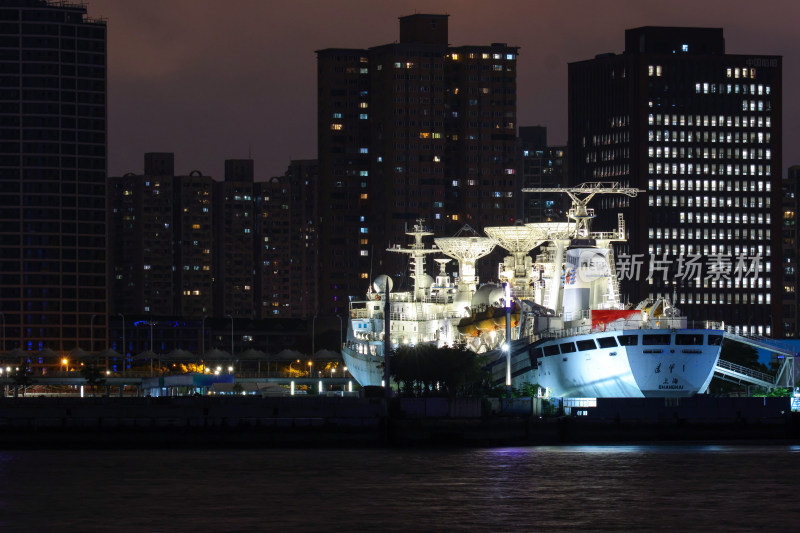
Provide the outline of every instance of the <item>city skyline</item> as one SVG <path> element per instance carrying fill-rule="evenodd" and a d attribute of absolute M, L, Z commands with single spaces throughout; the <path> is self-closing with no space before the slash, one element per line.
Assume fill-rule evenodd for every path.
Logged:
<path fill-rule="evenodd" d="M 375 5 L 357 0 L 332 4 L 309 2 L 276 5 L 250 0 L 238 0 L 230 10 L 220 11 L 217 4 L 189 1 L 128 3 L 120 0 L 92 0 L 88 6 L 89 16 L 109 19 L 109 176 L 141 171 L 141 153 L 156 151 L 175 152 L 176 173 L 200 170 L 207 175 L 222 177 L 224 159 L 253 157 L 257 181 L 283 173 L 289 160 L 316 157 L 316 50 L 333 46 L 361 48 L 398 40 L 397 17 L 419 12 L 450 14 L 450 44 L 457 46 L 500 41 L 520 48 L 518 80 L 518 125 L 546 125 L 551 144 L 566 144 L 567 121 L 567 64 L 607 52 L 622 53 L 624 29 L 645 25 L 713 27 L 724 28 L 727 52 L 784 56 L 784 85 L 787 89 L 800 84 L 800 44 L 794 39 L 792 23 L 800 13 L 800 6 L 787 0 L 770 3 L 768 8 L 754 10 L 744 2 L 675 2 L 658 6 L 620 0 L 599 5 L 507 2 L 489 5 L 476 2 L 439 2 L 422 6 L 410 1 Z M 800 126 L 792 117 L 797 116 L 800 103 L 788 98 L 784 101 L 783 167 L 800 162 Z"/>

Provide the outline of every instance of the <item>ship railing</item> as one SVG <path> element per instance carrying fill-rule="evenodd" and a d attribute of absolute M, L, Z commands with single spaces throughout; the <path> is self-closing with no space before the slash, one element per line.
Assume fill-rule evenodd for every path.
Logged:
<path fill-rule="evenodd" d="M 359 319 L 370 318 L 370 313 L 368 309 L 352 309 L 351 307 L 350 313 L 350 317 L 355 319 Z"/>
<path fill-rule="evenodd" d="M 415 316 L 411 313 L 390 313 L 390 321 L 424 321 L 439 320 L 457 317 L 457 314 L 447 313 L 421 314 Z"/>
<path fill-rule="evenodd" d="M 720 359 L 716 362 L 718 367 L 738 373 L 769 383 L 775 383 L 775 376 L 755 370 Z"/>
<path fill-rule="evenodd" d="M 684 329 L 722 329 L 720 323 L 709 321 L 699 321 L 689 322 L 682 318 L 663 318 L 647 322 L 636 320 L 618 321 L 606 324 L 601 328 L 594 328 L 590 325 L 586 325 L 556 330 L 551 330 L 540 332 L 535 332 L 529 335 L 530 340 L 533 341 L 545 338 L 555 339 L 578 335 L 627 330 Z"/>
<path fill-rule="evenodd" d="M 591 318 L 591 310 L 583 310 L 576 312 L 564 312 L 564 321 L 568 321 Z"/>
<path fill-rule="evenodd" d="M 748 334 L 740 331 L 740 327 L 728 326 L 724 328 L 727 335 L 734 340 L 754 341 L 753 343 L 758 347 L 766 349 L 774 352 L 797 357 L 798 353 L 795 348 L 783 342 L 778 341 L 774 339 L 754 334 Z"/>
<path fill-rule="evenodd" d="M 415 300 L 419 303 L 424 303 L 445 304 L 452 303 L 453 299 L 453 295 L 447 295 L 445 296 L 425 297 Z"/>

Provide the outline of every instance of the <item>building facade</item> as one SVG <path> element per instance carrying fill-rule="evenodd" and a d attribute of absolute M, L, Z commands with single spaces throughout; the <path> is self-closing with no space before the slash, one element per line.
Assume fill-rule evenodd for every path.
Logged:
<path fill-rule="evenodd" d="M 317 279 L 319 268 L 317 230 L 318 165 L 316 160 L 293 160 L 284 175 L 258 184 L 258 245 L 256 262 L 258 277 L 256 281 L 260 298 L 257 307 L 260 318 L 308 318 L 316 315 L 317 303 Z"/>
<path fill-rule="evenodd" d="M 593 203 L 606 230 L 616 226 L 616 212 L 623 211 L 630 234 L 628 245 L 618 247 L 617 267 L 623 275 L 622 293 L 634 304 L 646 298 L 668 297 L 692 319 L 722 321 L 747 333 L 782 336 L 783 323 L 780 292 L 783 286 L 778 257 L 781 251 L 781 57 L 726 54 L 722 29 L 645 27 L 625 31 L 625 53 L 604 55 L 569 65 L 569 165 L 572 182 L 599 181 L 617 182 L 646 191 L 637 198 L 605 196 Z"/>
<path fill-rule="evenodd" d="M 48 349 L 62 354 L 78 346 L 87 349 L 104 344 L 107 337 L 106 248 L 105 223 L 107 38 L 105 22 L 89 19 L 85 6 L 42 0 L 5 0 L 0 7 L 0 315 L 3 327 L 2 349 L 32 351 Z"/>
<path fill-rule="evenodd" d="M 319 215 L 320 271 L 320 311 L 337 314 L 347 309 L 348 296 L 363 294 L 373 277 L 384 272 L 393 276 L 399 287 L 411 282 L 403 256 L 385 251 L 388 247 L 407 244 L 406 231 L 420 218 L 437 235 L 452 235 L 466 223 L 475 228 L 513 223 L 518 214 L 516 163 L 516 47 L 497 42 L 489 45 L 451 47 L 448 43 L 448 16 L 418 14 L 400 18 L 400 41 L 366 49 L 327 49 L 318 51 L 318 148 L 320 196 Z"/>
<path fill-rule="evenodd" d="M 170 153 L 147 153 L 144 173 L 108 178 L 110 288 L 115 297 L 111 302 L 111 315 L 160 318 L 177 317 L 183 320 L 200 320 L 204 317 L 244 319 L 279 318 L 309 318 L 315 314 L 317 247 L 315 218 L 316 192 L 316 162 L 312 160 L 293 161 L 284 176 L 266 181 L 255 181 L 254 162 L 249 159 L 225 161 L 225 181 L 217 181 L 197 170 L 181 177 L 174 175 L 174 155 Z"/>
<path fill-rule="evenodd" d="M 256 208 L 257 187 L 254 181 L 254 163 L 252 159 L 226 160 L 224 182 L 214 182 L 214 192 L 213 197 L 215 225 L 210 249 L 212 253 L 214 266 L 213 276 L 214 284 L 214 316 L 226 316 L 256 318 L 255 270 L 256 228 L 257 219 Z"/>
<path fill-rule="evenodd" d="M 782 189 L 783 197 L 782 207 L 783 211 L 781 219 L 782 255 L 781 267 L 783 275 L 782 297 L 784 330 L 784 336 L 788 338 L 795 338 L 800 336 L 798 329 L 798 297 L 797 293 L 798 267 L 798 240 L 797 232 L 798 210 L 798 194 L 800 190 L 800 165 L 793 165 L 788 168 L 787 177 L 784 181 Z"/>
<path fill-rule="evenodd" d="M 547 128 L 542 126 L 519 127 L 518 166 L 519 188 L 544 188 L 567 187 L 566 146 L 547 146 Z M 525 193 L 517 196 L 518 202 L 519 218 L 527 223 L 566 221 L 566 214 L 569 208 L 569 198 L 562 194 L 552 193 Z"/>
<path fill-rule="evenodd" d="M 212 201 L 214 180 L 196 170 L 185 176 L 174 176 L 173 153 L 147 153 L 143 173 L 108 178 L 110 290 L 115 296 L 110 302 L 111 314 L 162 316 L 179 316 L 189 318 L 200 318 L 213 312 L 213 288 L 214 207 Z"/>

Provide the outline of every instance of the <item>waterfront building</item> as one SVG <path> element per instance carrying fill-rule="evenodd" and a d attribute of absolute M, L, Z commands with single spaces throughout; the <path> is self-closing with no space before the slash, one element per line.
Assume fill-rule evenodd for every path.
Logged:
<path fill-rule="evenodd" d="M 104 347 L 107 334 L 105 203 L 106 151 L 107 34 L 105 22 L 90 18 L 83 4 L 37 0 L 6 0 L 0 4 L 0 316 L 3 333 L 1 350 L 20 349 L 33 352 L 47 349 L 62 354 L 80 345 L 85 349 Z"/>
<path fill-rule="evenodd" d="M 598 213 L 615 213 L 622 208 L 630 235 L 629 242 L 617 250 L 617 269 L 626 261 L 630 276 L 622 284 L 623 294 L 634 304 L 646 298 L 668 297 L 693 319 L 722 321 L 747 333 L 778 336 L 783 334 L 781 245 L 781 56 L 726 54 L 722 28 L 642 27 L 625 31 L 625 53 L 605 54 L 569 65 L 569 122 L 568 145 L 570 175 L 574 183 L 589 181 L 614 181 L 648 191 L 636 199 L 612 196 L 597 199 Z M 601 220 L 602 228 L 616 228 L 617 220 Z M 701 273 L 689 269 L 688 261 L 700 261 Z M 736 269 L 754 269 L 749 275 L 736 277 Z M 645 260 L 638 273 L 635 268 L 638 260 Z"/>
<path fill-rule="evenodd" d="M 519 127 L 518 165 L 519 188 L 550 188 L 567 186 L 566 146 L 547 146 L 547 128 L 542 126 Z M 526 223 L 566 221 L 566 214 L 569 208 L 569 198 L 563 194 L 553 193 L 525 193 L 517 196 L 521 218 Z"/>
<path fill-rule="evenodd" d="M 364 49 L 330 48 L 318 51 L 318 94 L 319 226 L 320 266 L 320 311 L 337 314 L 348 308 L 348 296 L 361 295 L 375 274 L 386 272 L 402 285 L 408 269 L 401 255 L 386 252 L 387 247 L 407 244 L 406 231 L 421 217 L 436 235 L 452 235 L 466 223 L 475 228 L 513 223 L 518 215 L 516 163 L 516 76 L 518 48 L 501 43 L 478 46 L 452 46 L 448 45 L 448 15 L 416 14 L 400 18 L 400 39 L 396 42 Z M 483 261 L 487 273 L 493 271 L 495 262 Z"/>

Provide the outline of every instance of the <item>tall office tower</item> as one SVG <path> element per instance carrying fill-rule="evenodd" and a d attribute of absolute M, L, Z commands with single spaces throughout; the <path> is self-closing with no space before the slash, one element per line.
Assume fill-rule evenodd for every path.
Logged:
<path fill-rule="evenodd" d="M 255 226 L 256 222 L 256 210 L 254 175 L 254 164 L 252 159 L 225 160 L 225 181 L 214 183 L 214 192 L 215 236 L 213 249 L 215 305 L 214 316 L 229 316 L 247 318 L 255 318 L 254 304 L 255 294 L 255 275 L 254 252 L 256 244 Z"/>
<path fill-rule="evenodd" d="M 646 298 L 668 297 L 692 319 L 721 321 L 749 333 L 782 336 L 781 299 L 782 280 L 778 257 L 781 252 L 781 57 L 726 54 L 722 29 L 645 27 L 626 31 L 624 54 L 605 54 L 569 65 L 569 119 L 568 154 L 572 182 L 611 181 L 647 190 L 636 199 L 609 195 L 595 200 L 601 230 L 616 227 L 616 216 L 622 207 L 630 235 L 629 244 L 618 249 L 617 266 L 623 277 L 622 293 L 635 303 Z"/>
<path fill-rule="evenodd" d="M 317 160 L 292 160 L 284 175 L 273 178 L 267 182 L 257 183 L 257 211 L 258 215 L 256 256 L 257 290 L 261 301 L 257 302 L 256 309 L 259 318 L 309 318 L 315 315 L 316 309 L 318 260 L 317 226 Z"/>
<path fill-rule="evenodd" d="M 115 297 L 110 300 L 111 313 L 159 316 L 180 316 L 184 318 L 200 318 L 213 313 L 212 300 L 213 271 L 212 252 L 214 245 L 213 231 L 212 178 L 194 170 L 187 176 L 174 176 L 172 153 L 147 153 L 145 157 L 145 171 L 143 175 L 128 174 L 122 177 L 109 178 L 109 222 L 111 289 Z"/>
<path fill-rule="evenodd" d="M 4 330 L 1 349 L 40 350 L 46 348 L 63 353 L 79 346 L 86 350 L 104 347 L 107 335 L 106 252 L 105 221 L 106 131 L 106 25 L 88 17 L 85 6 L 42 0 L 5 0 L 0 6 L 0 316 Z"/>
<path fill-rule="evenodd" d="M 782 193 L 782 205 L 783 213 L 781 219 L 782 230 L 781 234 L 783 247 L 781 266 L 783 275 L 782 296 L 784 331 L 784 337 L 798 337 L 800 333 L 798 329 L 798 244 L 797 227 L 799 206 L 798 202 L 800 191 L 800 165 L 793 165 L 788 168 L 787 177 L 783 182 Z"/>
<path fill-rule="evenodd" d="M 566 148 L 562 146 L 547 146 L 547 128 L 542 126 L 519 127 L 518 150 L 518 169 L 519 185 L 518 190 L 524 188 L 565 187 L 567 178 L 566 163 Z M 569 198 L 562 194 L 554 193 L 527 193 L 518 195 L 517 199 L 522 220 L 527 223 L 566 221 L 566 214 L 569 207 Z"/>
<path fill-rule="evenodd" d="M 409 271 L 402 255 L 386 252 L 387 247 L 408 243 L 406 232 L 421 217 L 436 235 L 451 235 L 467 223 L 474 228 L 513 223 L 516 216 L 516 48 L 500 42 L 485 46 L 448 46 L 448 15 L 416 14 L 400 18 L 400 41 L 367 49 L 327 49 L 318 51 L 318 147 L 320 194 L 320 311 L 337 313 L 347 308 L 348 296 L 364 293 L 373 276 L 386 272 L 402 285 Z M 489 271 L 495 267 L 484 261 Z"/>

